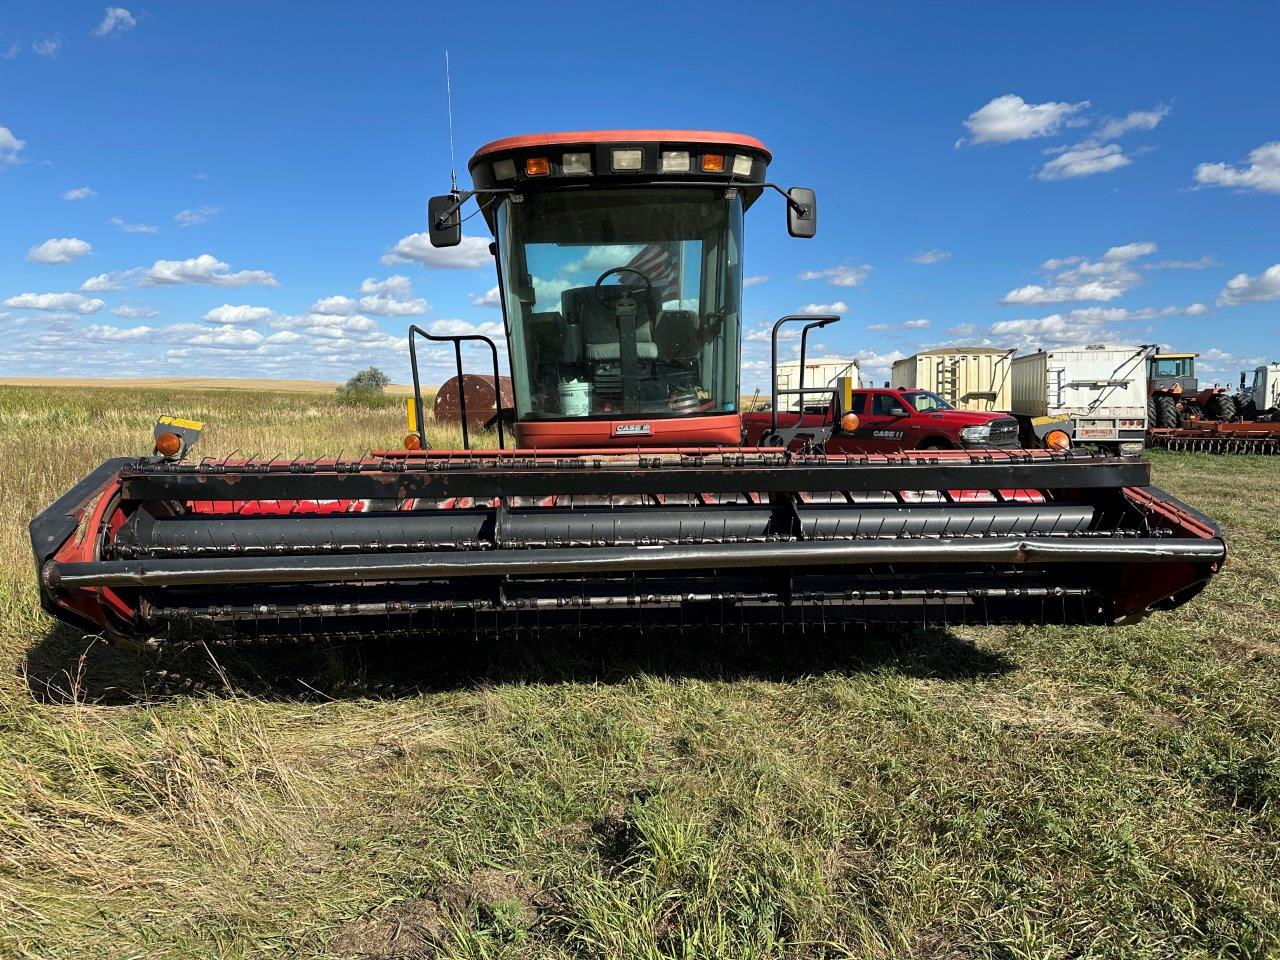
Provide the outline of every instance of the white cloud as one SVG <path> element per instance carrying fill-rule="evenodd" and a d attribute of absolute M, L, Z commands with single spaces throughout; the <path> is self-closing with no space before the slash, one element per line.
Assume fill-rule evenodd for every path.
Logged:
<path fill-rule="evenodd" d="M 993 99 L 970 115 L 964 123 L 971 137 L 956 141 L 956 147 L 987 142 L 1004 143 L 1053 135 L 1074 115 L 1090 105 L 1087 100 L 1078 103 L 1050 102 L 1039 104 L 1028 104 L 1019 95 L 1007 94 Z"/>
<path fill-rule="evenodd" d="M 266 307 L 242 305 L 231 305 L 225 303 L 210 310 L 203 315 L 202 319 L 210 323 L 228 325 L 249 325 L 267 320 L 275 316 L 274 311 Z"/>
<path fill-rule="evenodd" d="M 51 38 L 43 38 L 32 43 L 32 50 L 38 55 L 51 58 L 57 55 L 60 49 L 62 41 L 60 37 L 55 37 Z"/>
<path fill-rule="evenodd" d="M 999 321 L 991 325 L 988 332 L 998 344 L 1030 349 L 1058 344 L 1081 344 L 1107 342 L 1135 342 L 1133 329 L 1126 333 L 1115 328 L 1116 324 L 1130 324 L 1174 316 L 1198 316 L 1206 313 L 1208 308 L 1197 302 L 1183 308 L 1168 306 L 1161 308 L 1147 307 L 1134 310 L 1111 306 L 1094 306 L 1078 308 L 1041 317 Z"/>
<path fill-rule="evenodd" d="M 962 323 L 952 327 L 947 330 L 947 334 L 958 337 L 969 337 L 976 333 L 977 329 L 976 325 L 969 323 Z"/>
<path fill-rule="evenodd" d="M 1112 143 L 1103 145 L 1089 140 L 1065 148 L 1043 166 L 1036 176 L 1039 180 L 1052 181 L 1075 178 L 1109 172 L 1131 164 L 1132 161 L 1118 144 Z"/>
<path fill-rule="evenodd" d="M 39 245 L 29 249 L 26 259 L 31 262 L 54 265 L 67 264 L 93 251 L 90 243 L 77 238 L 50 239 Z"/>
<path fill-rule="evenodd" d="M 1280 262 L 1271 266 L 1255 277 L 1240 273 L 1230 279 L 1216 300 L 1219 305 L 1233 306 L 1251 302 L 1269 301 L 1280 299 Z"/>
<path fill-rule="evenodd" d="M 159 311 L 150 308 L 126 305 L 115 308 L 110 312 L 114 315 L 126 319 L 152 319 L 159 316 Z"/>
<path fill-rule="evenodd" d="M 25 147 L 26 142 L 17 138 L 8 127 L 0 126 L 0 166 L 19 163 L 18 153 Z"/>
<path fill-rule="evenodd" d="M 497 308 L 501 306 L 500 294 L 499 287 L 495 285 L 481 295 L 470 294 L 469 297 L 473 306 Z"/>
<path fill-rule="evenodd" d="M 573 287 L 574 283 L 569 280 L 560 278 L 549 280 L 534 276 L 532 280 L 535 293 L 535 311 L 561 310 L 561 296 L 564 291 Z"/>
<path fill-rule="evenodd" d="M 821 270 L 807 270 L 800 273 L 796 279 L 803 281 L 826 279 L 830 285 L 845 287 L 852 287 L 861 284 L 874 268 L 866 264 L 857 266 L 845 264 Z"/>
<path fill-rule="evenodd" d="M 871 324 L 867 325 L 866 330 L 873 332 L 883 332 L 897 329 L 906 330 L 926 329 L 933 325 L 928 319 L 920 318 L 907 321 L 900 324 L 880 323 Z"/>
<path fill-rule="evenodd" d="M 771 278 L 767 275 L 744 276 L 743 283 L 744 288 L 750 287 L 765 283 Z"/>
<path fill-rule="evenodd" d="M 133 28 L 136 24 L 136 19 L 127 9 L 119 7 L 107 7 L 104 18 L 98 26 L 92 31 L 94 35 L 99 37 L 118 36 Z"/>
<path fill-rule="evenodd" d="M 393 316 L 405 316 L 420 315 L 427 312 L 429 305 L 424 298 L 402 299 L 393 296 L 379 295 L 362 297 L 359 302 L 359 307 L 362 312 L 378 315 Z"/>
<path fill-rule="evenodd" d="M 174 216 L 174 221 L 185 228 L 204 223 L 216 217 L 221 211 L 219 207 L 207 205 L 201 205 L 193 209 L 184 209 Z"/>
<path fill-rule="evenodd" d="M 316 314 L 344 316 L 355 313 L 358 306 L 357 301 L 352 298 L 341 295 L 333 295 L 316 301 L 310 306 L 309 311 Z"/>
<path fill-rule="evenodd" d="M 487 321 L 477 324 L 462 319 L 442 318 L 432 322 L 428 328 L 429 332 L 436 335 L 458 336 L 463 335 L 484 335 L 498 342 L 505 338 L 505 333 L 501 323 L 494 321 Z"/>
<path fill-rule="evenodd" d="M 1245 167 L 1236 167 L 1223 163 L 1202 163 L 1196 167 L 1194 175 L 1197 184 L 1204 186 L 1217 186 L 1280 194 L 1280 141 L 1271 141 L 1252 150 L 1248 156 L 1249 165 Z M 0 127 L 0 150 L 3 150 L 3 137 L 4 129 Z"/>
<path fill-rule="evenodd" d="M 844 301 L 836 301 L 831 303 L 809 303 L 797 309 L 796 313 L 804 316 L 835 314 L 842 315 L 848 312 L 849 308 Z"/>
<path fill-rule="evenodd" d="M 1110 247 L 1097 261 L 1090 261 L 1078 256 L 1047 260 L 1041 267 L 1048 271 L 1059 271 L 1046 283 L 1025 285 L 1009 291 L 999 302 L 1003 304 L 1050 304 L 1089 300 L 1109 301 L 1119 297 L 1142 282 L 1141 276 L 1134 268 L 1134 261 L 1155 252 L 1156 244 L 1149 242 L 1137 242 Z"/>
<path fill-rule="evenodd" d="M 1024 349 L 1029 349 L 1057 344 L 1080 344 L 1102 342 L 1115 339 L 1115 335 L 1108 332 L 1104 325 L 1106 321 L 1103 317 L 1082 315 L 1074 311 L 1069 314 L 1053 314 L 1046 317 L 999 321 L 991 325 L 988 332 L 1002 343 L 1009 343 Z"/>
<path fill-rule="evenodd" d="M 401 239 L 381 258 L 381 262 L 388 265 L 410 262 L 414 262 L 431 269 L 473 269 L 492 263 L 493 259 L 489 252 L 489 241 L 481 237 L 463 237 L 459 245 L 447 248 L 435 248 L 431 246 L 428 234 L 424 232 L 411 234 Z"/>
<path fill-rule="evenodd" d="M 109 222 L 113 225 L 117 226 L 125 234 L 139 233 L 154 234 L 159 232 L 157 226 L 142 223 L 136 224 L 131 224 L 118 217 L 112 217 Z"/>
<path fill-rule="evenodd" d="M 374 295 L 383 294 L 401 298 L 411 296 L 412 292 L 412 285 L 410 279 L 405 275 L 395 274 L 381 280 L 370 277 L 363 280 L 358 292 L 363 295 Z"/>
<path fill-rule="evenodd" d="M 640 254 L 643 249 L 643 244 L 610 244 L 591 247 L 583 257 L 565 263 L 562 269 L 567 273 L 577 273 L 587 270 L 596 273 L 627 263 Z"/>
<path fill-rule="evenodd" d="M 951 258 L 951 252 L 941 249 L 929 249 L 916 254 L 910 258 L 911 262 L 918 264 L 927 265 L 935 263 Z"/>
<path fill-rule="evenodd" d="M 97 196 L 96 192 L 88 186 L 82 186 L 65 191 L 61 196 L 63 200 L 72 201 L 95 198 Z"/>
<path fill-rule="evenodd" d="M 1136 242 L 1128 244 L 1113 246 L 1103 253 L 1103 260 L 1110 261 L 1129 261 L 1156 252 L 1158 246 L 1152 242 Z"/>
<path fill-rule="evenodd" d="M 85 335 L 88 339 L 109 342 L 134 342 L 154 339 L 156 332 L 154 328 L 144 325 L 131 328 L 122 328 L 109 325 L 94 324 L 88 328 Z"/>
<path fill-rule="evenodd" d="M 1075 285 L 1046 286 L 1038 284 L 1025 285 L 1009 291 L 999 302 L 1006 305 L 1019 304 L 1041 304 L 1060 303 L 1085 300 L 1112 300 L 1124 294 L 1125 290 L 1101 281 L 1091 281 Z"/>
<path fill-rule="evenodd" d="M 143 272 L 141 283 L 148 286 L 187 284 L 199 284 L 224 287 L 231 287 L 253 285 L 280 286 L 274 275 L 267 271 L 257 270 L 243 270 L 229 273 L 229 265 L 208 254 L 203 254 L 197 257 L 184 260 L 158 260 Z"/>
<path fill-rule="evenodd" d="M 887 353 L 881 353 L 869 348 L 857 350 L 855 356 L 859 363 L 859 369 L 864 378 L 864 383 L 877 382 L 889 379 L 894 361 L 903 359 L 906 355 L 897 349 Z"/>
<path fill-rule="evenodd" d="M 1122 118 L 1110 118 L 1097 129 L 1096 137 L 1101 140 L 1113 140 L 1132 130 L 1153 130 L 1170 113 L 1170 107 L 1159 103 L 1156 107 L 1146 111 L 1132 111 Z"/>
<path fill-rule="evenodd" d="M 15 59 L 20 52 L 22 47 L 21 43 L 15 40 L 10 42 L 8 46 L 0 50 L 0 59 L 9 60 Z"/>
<path fill-rule="evenodd" d="M 1171 259 L 1145 264 L 1142 268 L 1151 270 L 1162 269 L 1183 269 L 1196 270 L 1212 268 L 1221 266 L 1220 262 L 1210 255 L 1206 254 L 1199 258 L 1194 260 Z"/>
<path fill-rule="evenodd" d="M 72 311 L 85 315 L 95 313 L 106 305 L 103 300 L 87 298 L 77 293 L 35 293 L 25 292 L 2 301 L 4 305 L 12 308 L 48 311 Z"/>
<path fill-rule="evenodd" d="M 98 293 L 115 291 L 121 289 L 121 283 L 127 273 L 102 273 L 89 278 L 80 285 L 81 292 L 93 292 Z"/>

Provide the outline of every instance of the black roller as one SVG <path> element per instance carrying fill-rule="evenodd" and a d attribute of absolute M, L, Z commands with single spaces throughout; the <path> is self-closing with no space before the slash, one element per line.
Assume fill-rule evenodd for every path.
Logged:
<path fill-rule="evenodd" d="M 841 503 L 799 504 L 776 502 L 767 504 L 533 508 L 508 511 L 491 508 L 425 510 L 375 514 L 283 515 L 192 514 L 156 517 L 145 505 L 128 520 L 115 539 L 114 552 L 121 560 L 142 557 L 283 556 L 291 555 L 396 552 L 493 547 L 716 543 L 802 538 L 806 539 L 1076 535 L 1090 529 L 1096 510 L 1085 504 L 939 504 L 888 506 Z"/>

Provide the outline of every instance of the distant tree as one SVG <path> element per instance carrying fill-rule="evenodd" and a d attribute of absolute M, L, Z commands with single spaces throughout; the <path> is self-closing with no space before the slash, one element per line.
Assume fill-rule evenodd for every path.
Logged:
<path fill-rule="evenodd" d="M 386 386 L 391 383 L 390 377 L 374 365 L 357 373 L 348 379 L 343 389 L 349 392 L 365 392 L 381 394 Z"/>
<path fill-rule="evenodd" d="M 337 395 L 340 402 L 370 406 L 381 406 L 390 401 L 384 395 L 384 388 L 391 383 L 390 378 L 378 368 L 371 366 L 350 377 L 344 385 L 337 388 Z"/>

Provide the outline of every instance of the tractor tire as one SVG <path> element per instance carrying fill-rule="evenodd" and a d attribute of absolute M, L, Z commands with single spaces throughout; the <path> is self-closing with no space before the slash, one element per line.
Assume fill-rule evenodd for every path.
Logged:
<path fill-rule="evenodd" d="M 1174 397 L 1166 395 L 1161 395 L 1154 398 L 1156 413 L 1155 423 L 1159 428 L 1175 428 L 1179 426 L 1179 420 Z"/>
<path fill-rule="evenodd" d="M 1158 426 L 1159 413 L 1155 397 L 1150 395 L 1147 402 L 1147 426 L 1150 428 Z"/>
<path fill-rule="evenodd" d="M 1208 419 L 1223 422 L 1229 422 L 1237 418 L 1238 414 L 1236 403 L 1232 397 L 1224 393 L 1212 395 L 1206 406 L 1205 413 Z"/>

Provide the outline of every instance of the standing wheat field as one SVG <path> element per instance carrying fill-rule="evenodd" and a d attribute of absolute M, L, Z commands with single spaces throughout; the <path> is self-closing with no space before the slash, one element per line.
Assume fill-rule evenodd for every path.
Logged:
<path fill-rule="evenodd" d="M 0 661 L 0 957 L 865 957 L 869 958 L 1268 957 L 1280 952 L 1280 497 L 1268 457 L 1156 456 L 1156 482 L 1219 520 L 1232 550 L 1227 570 L 1192 604 L 1124 628 L 928 627 L 731 632 L 578 631 L 497 637 L 476 633 L 390 641 L 120 649 L 56 624 L 38 608 L 26 521 L 106 457 L 147 452 L 155 416 L 165 412 L 208 422 L 197 454 L 329 455 L 397 445 L 405 430 L 402 406 L 347 406 L 326 393 L 0 386 Z"/>

